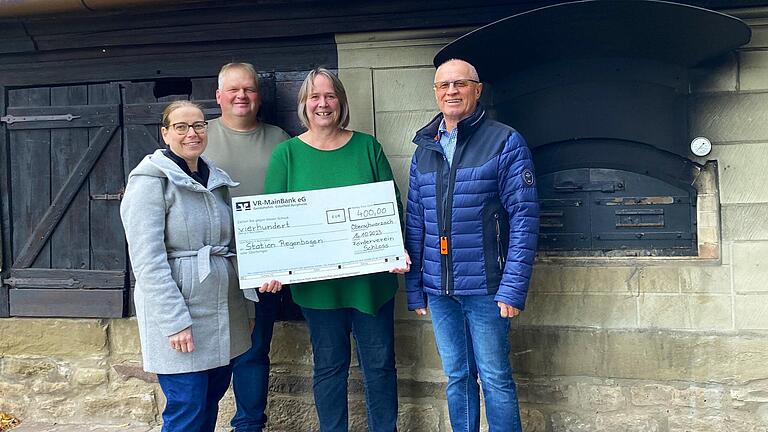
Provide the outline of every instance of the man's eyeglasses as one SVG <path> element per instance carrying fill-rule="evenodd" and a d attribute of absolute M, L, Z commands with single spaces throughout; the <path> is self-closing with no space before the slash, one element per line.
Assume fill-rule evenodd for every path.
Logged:
<path fill-rule="evenodd" d="M 189 124 L 184 122 L 180 122 L 169 125 L 177 133 L 183 135 L 187 134 L 190 127 L 198 134 L 203 133 L 207 130 L 208 122 L 204 121 L 200 121 Z"/>
<path fill-rule="evenodd" d="M 436 82 L 432 85 L 436 91 L 445 91 L 449 89 L 452 84 L 456 89 L 462 89 L 468 87 L 472 83 L 479 84 L 480 82 L 476 80 L 468 79 L 458 79 L 460 80 L 448 81 L 444 81 Z"/>

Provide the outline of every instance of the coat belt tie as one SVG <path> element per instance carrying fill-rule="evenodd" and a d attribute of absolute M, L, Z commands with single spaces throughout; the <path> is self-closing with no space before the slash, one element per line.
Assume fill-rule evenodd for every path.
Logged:
<path fill-rule="evenodd" d="M 210 256 L 217 256 L 228 257 L 235 256 L 235 254 L 231 253 L 227 246 L 215 246 L 207 245 L 196 251 L 173 251 L 168 253 L 168 258 L 171 259 L 196 256 L 198 269 L 199 282 L 201 283 L 211 274 L 210 265 Z"/>

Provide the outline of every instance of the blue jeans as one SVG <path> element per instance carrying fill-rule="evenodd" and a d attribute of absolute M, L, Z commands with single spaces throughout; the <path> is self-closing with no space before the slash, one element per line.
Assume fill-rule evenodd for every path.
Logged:
<path fill-rule="evenodd" d="M 214 432 L 218 413 L 218 403 L 225 393 L 229 386 L 231 375 L 231 366 L 225 366 L 198 372 L 171 374 L 157 374 L 158 380 L 167 401 L 166 406 L 162 414 L 163 420 L 162 432 Z"/>
<path fill-rule="evenodd" d="M 233 369 L 233 388 L 236 405 L 236 413 L 231 422 L 231 426 L 238 432 L 261 432 L 267 422 L 266 410 L 269 385 L 270 362 L 269 354 L 274 324 L 280 309 L 280 294 L 268 293 L 259 293 L 259 300 L 256 304 L 256 322 L 251 337 L 252 345 L 250 349 L 232 361 Z"/>
<path fill-rule="evenodd" d="M 398 405 L 394 347 L 394 299 L 379 308 L 377 315 L 371 315 L 349 308 L 324 310 L 301 308 L 309 327 L 314 360 L 313 391 L 321 432 L 348 432 L 348 381 L 351 351 L 350 332 L 354 335 L 357 346 L 357 356 L 363 375 L 368 422 L 368 431 L 373 432 L 391 432 L 396 431 Z"/>
<path fill-rule="evenodd" d="M 430 295 L 428 299 L 437 346 L 448 382 L 446 391 L 451 425 L 454 432 L 479 432 L 480 403 L 479 398 L 478 373 L 482 384 L 489 432 L 522 432 L 517 395 L 509 359 L 510 347 L 508 337 L 510 324 L 508 319 L 500 317 L 499 309 L 492 295 L 456 296 Z"/>

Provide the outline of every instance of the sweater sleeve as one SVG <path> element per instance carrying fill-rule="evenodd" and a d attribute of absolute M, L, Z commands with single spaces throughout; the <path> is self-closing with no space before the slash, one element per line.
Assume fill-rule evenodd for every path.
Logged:
<path fill-rule="evenodd" d="M 192 325 L 192 320 L 189 310 L 178 285 L 172 277 L 165 246 L 165 235 L 166 217 L 162 178 L 147 176 L 133 176 L 129 179 L 122 201 L 120 211 L 126 235 L 131 263 L 136 280 L 136 289 L 141 291 L 143 298 L 143 305 L 147 319 L 155 323 L 165 336 L 170 336 Z"/>
<path fill-rule="evenodd" d="M 499 189 L 501 193 L 501 200 L 509 216 L 509 243 L 506 262 L 502 279 L 495 300 L 512 306 L 520 310 L 524 309 L 536 251 L 539 226 L 539 207 L 537 190 L 535 184 L 535 174 L 531 154 L 522 136 L 515 131 L 509 137 L 499 160 Z"/>

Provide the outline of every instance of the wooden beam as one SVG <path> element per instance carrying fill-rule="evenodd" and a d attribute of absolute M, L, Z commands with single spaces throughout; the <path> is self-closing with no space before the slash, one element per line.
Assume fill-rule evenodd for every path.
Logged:
<path fill-rule="evenodd" d="M 126 284 L 124 271 L 89 270 L 71 269 L 51 269 L 30 268 L 26 269 L 11 269 L 10 278 L 6 279 L 4 283 L 13 288 L 54 288 L 77 289 L 123 289 Z"/>
<path fill-rule="evenodd" d="M 91 318 L 118 318 L 123 316 L 124 300 L 124 294 L 122 290 L 75 290 L 53 289 L 10 289 L 9 293 L 10 303 L 10 315 L 24 317 L 68 317 Z"/>
<path fill-rule="evenodd" d="M 11 183 L 9 156 L 8 135 L 4 126 L 0 123 L 0 276 L 10 265 L 10 261 L 12 256 L 11 241 L 12 234 L 10 230 L 11 224 L 10 195 L 10 181 Z M 5 87 L 0 87 L 0 116 L 4 116 L 6 109 L 6 91 Z M 2 308 L 2 303 L 0 303 L 0 308 Z"/>
<path fill-rule="evenodd" d="M 20 107 L 9 107 L 7 111 L 7 117 L 4 122 L 8 130 L 52 129 L 69 128 L 84 128 L 108 126 L 115 127 L 118 123 L 118 117 L 119 109 L 118 105 L 77 105 L 73 106 Z M 62 118 L 61 120 L 34 120 L 27 117 L 52 116 L 65 116 L 72 115 L 71 119 Z"/>
<path fill-rule="evenodd" d="M 72 200 L 86 179 L 117 129 L 113 127 L 103 127 L 89 144 L 89 148 L 74 168 L 71 174 L 34 230 L 28 242 L 22 249 L 13 265 L 14 268 L 25 268 L 31 266 L 35 259 L 42 249 Z"/>

